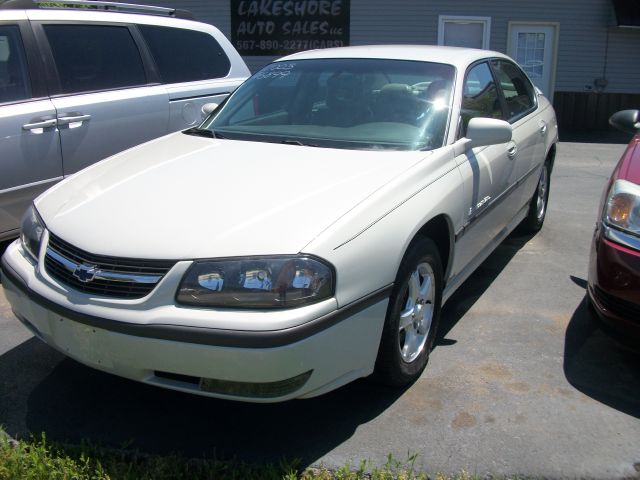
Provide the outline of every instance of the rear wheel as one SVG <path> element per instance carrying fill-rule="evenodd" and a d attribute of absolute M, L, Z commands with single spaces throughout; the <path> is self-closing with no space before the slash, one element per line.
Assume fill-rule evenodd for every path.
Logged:
<path fill-rule="evenodd" d="M 435 337 L 439 319 L 442 295 L 442 265 L 438 249 L 432 239 L 418 238 L 410 247 L 400 266 L 391 295 L 376 364 L 376 374 L 383 383 L 394 386 L 401 386 L 415 381 L 425 368 Z"/>
<path fill-rule="evenodd" d="M 536 190 L 531 200 L 528 213 L 521 225 L 522 229 L 528 233 L 537 233 L 542 227 L 546 216 L 550 183 L 550 173 L 549 162 L 545 162 L 542 168 Z"/>

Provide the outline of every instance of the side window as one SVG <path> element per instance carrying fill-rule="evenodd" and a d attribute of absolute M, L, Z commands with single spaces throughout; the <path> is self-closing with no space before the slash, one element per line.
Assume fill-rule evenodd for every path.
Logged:
<path fill-rule="evenodd" d="M 506 101 L 508 113 L 508 119 L 511 120 L 535 107 L 535 91 L 533 86 L 523 72 L 517 66 L 510 62 L 502 60 L 493 60 L 492 64 Z"/>
<path fill-rule="evenodd" d="M 61 83 L 62 93 L 75 93 L 137 86 L 147 84 L 146 77 L 140 53 L 127 27 L 98 25 L 61 25 L 49 24 L 43 26 L 52 51 Z"/>
<path fill-rule="evenodd" d="M 502 119 L 503 115 L 494 80 L 489 67 L 487 63 L 481 63 L 471 68 L 468 72 L 465 80 L 463 94 L 461 114 L 462 120 L 462 127 L 461 136 L 464 136 L 469 120 L 476 117 L 484 117 Z"/>
<path fill-rule="evenodd" d="M 18 26 L 0 26 L 0 104 L 18 101 L 30 98 L 31 94 L 30 84 L 24 49 L 21 39 Z"/>
<path fill-rule="evenodd" d="M 175 83 L 219 78 L 224 77 L 229 73 L 231 64 L 225 52 L 213 36 L 207 33 L 177 28 L 140 25 L 139 28 L 148 45 L 157 65 L 162 79 L 164 83 Z"/>

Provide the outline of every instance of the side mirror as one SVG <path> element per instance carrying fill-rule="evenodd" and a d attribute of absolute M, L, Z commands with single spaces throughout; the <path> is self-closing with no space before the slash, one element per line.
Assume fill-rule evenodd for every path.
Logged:
<path fill-rule="evenodd" d="M 512 138 L 512 127 L 508 122 L 501 120 L 489 118 L 476 117 L 471 119 L 468 124 L 466 134 L 466 139 L 468 140 L 467 147 L 471 148 L 490 145 L 508 143 Z"/>
<path fill-rule="evenodd" d="M 640 110 L 623 110 L 613 114 L 609 120 L 610 125 L 623 132 L 634 134 L 640 132 Z"/>
<path fill-rule="evenodd" d="M 212 102 L 210 103 L 206 103 L 206 104 L 202 106 L 202 113 L 206 116 L 210 115 L 210 114 L 218 108 L 219 104 L 217 103 Z"/>

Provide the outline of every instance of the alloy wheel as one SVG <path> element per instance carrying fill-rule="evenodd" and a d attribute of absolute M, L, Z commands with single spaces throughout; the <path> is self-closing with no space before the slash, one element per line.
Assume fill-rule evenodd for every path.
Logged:
<path fill-rule="evenodd" d="M 536 210 L 536 215 L 538 220 L 542 219 L 545 213 L 546 209 L 547 194 L 548 184 L 548 170 L 545 164 L 542 169 L 540 177 L 537 191 Z"/>
<path fill-rule="evenodd" d="M 434 313 L 435 287 L 435 277 L 432 267 L 427 263 L 420 263 L 409 277 L 404 305 L 400 313 L 399 330 L 399 348 L 402 359 L 408 363 L 413 362 L 423 350 L 430 331 Z"/>

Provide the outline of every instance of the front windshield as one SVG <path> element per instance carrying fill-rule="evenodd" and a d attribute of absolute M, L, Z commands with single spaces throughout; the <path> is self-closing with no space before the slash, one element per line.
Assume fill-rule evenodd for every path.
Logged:
<path fill-rule="evenodd" d="M 451 103 L 451 93 L 455 71 L 452 65 L 416 61 L 373 59 L 312 59 L 272 63 L 264 68 L 244 83 L 213 116 L 207 119 L 201 127 L 213 131 L 217 136 L 231 139 L 311 145 L 336 148 L 417 150 L 442 147 Z"/>

